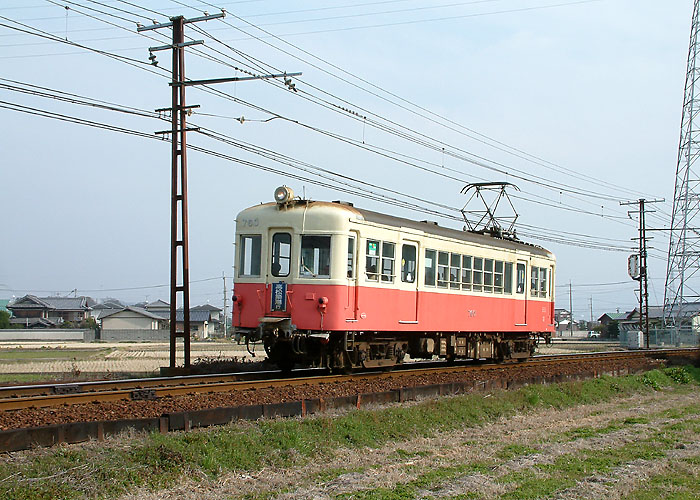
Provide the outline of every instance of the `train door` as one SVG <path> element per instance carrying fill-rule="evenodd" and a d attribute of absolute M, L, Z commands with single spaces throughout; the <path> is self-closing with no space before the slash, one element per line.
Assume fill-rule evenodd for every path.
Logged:
<path fill-rule="evenodd" d="M 526 287 L 527 267 L 527 262 L 525 261 L 518 260 L 516 266 L 516 307 L 515 326 L 527 326 L 527 291 Z"/>
<path fill-rule="evenodd" d="M 346 320 L 349 322 L 357 321 L 358 317 L 357 313 L 358 309 L 359 277 L 358 254 L 359 234 L 354 230 L 347 238 L 347 289 Z"/>
<path fill-rule="evenodd" d="M 287 288 L 291 277 L 292 251 L 292 230 L 287 228 L 274 228 L 269 230 L 270 247 L 268 251 L 269 257 L 266 262 L 268 266 L 266 273 L 267 278 L 265 298 L 266 306 L 266 313 L 272 316 L 289 316 L 290 311 L 289 296 Z"/>
<path fill-rule="evenodd" d="M 417 241 L 408 241 L 404 240 L 401 249 L 400 279 L 402 285 L 407 285 L 408 290 L 401 287 L 399 298 L 399 323 L 406 324 L 413 324 L 418 323 L 418 283 L 417 274 L 418 252 L 419 245 Z"/>

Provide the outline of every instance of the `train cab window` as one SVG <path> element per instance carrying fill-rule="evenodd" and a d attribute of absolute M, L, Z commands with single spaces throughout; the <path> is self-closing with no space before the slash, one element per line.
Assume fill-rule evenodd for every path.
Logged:
<path fill-rule="evenodd" d="M 272 251 L 271 272 L 274 277 L 284 277 L 288 276 L 290 271 L 291 251 L 291 235 L 288 233 L 274 233 L 272 241 Z"/>
<path fill-rule="evenodd" d="M 355 242 L 355 238 L 351 236 L 348 239 L 347 267 L 347 278 L 354 279 L 354 264 Z"/>
<path fill-rule="evenodd" d="M 474 257 L 473 262 L 473 271 L 472 275 L 473 283 L 472 287 L 474 291 L 482 291 L 483 275 L 483 259 Z"/>
<path fill-rule="evenodd" d="M 462 286 L 462 290 L 471 290 L 472 274 L 472 256 L 462 256 L 462 272 L 461 276 Z"/>
<path fill-rule="evenodd" d="M 547 268 L 539 268 L 539 297 L 546 297 L 547 293 Z"/>
<path fill-rule="evenodd" d="M 432 250 L 426 249 L 425 254 L 425 266 L 424 264 L 425 272 L 425 277 L 424 281 L 426 286 L 435 286 L 436 282 L 436 251 Z"/>
<path fill-rule="evenodd" d="M 539 268 L 532 265 L 531 270 L 531 278 L 530 297 L 537 297 L 539 288 Z"/>
<path fill-rule="evenodd" d="M 450 256 L 450 269 L 449 274 L 450 284 L 450 288 L 460 289 L 460 277 L 461 259 L 461 255 L 452 253 Z"/>
<path fill-rule="evenodd" d="M 240 257 L 239 258 L 239 268 L 238 273 L 240 277 L 260 276 L 261 262 L 261 235 L 240 235 L 240 245 L 238 249 Z"/>
<path fill-rule="evenodd" d="M 379 252 L 380 242 L 375 240 L 369 240 L 368 238 L 366 248 L 366 279 L 372 281 L 378 281 L 379 259 Z"/>
<path fill-rule="evenodd" d="M 438 287 L 447 288 L 448 286 L 449 259 L 449 253 L 445 252 L 438 252 L 438 262 L 437 285 Z"/>
<path fill-rule="evenodd" d="M 503 261 L 494 261 L 494 276 L 493 274 L 494 281 L 494 293 L 503 294 L 503 277 L 504 265 Z"/>
<path fill-rule="evenodd" d="M 301 240 L 301 248 L 300 271 L 299 273 L 301 277 L 326 278 L 330 278 L 330 256 L 331 236 L 318 236 L 302 235 Z"/>
<path fill-rule="evenodd" d="M 494 273 L 494 259 L 484 259 L 483 288 L 483 292 L 493 293 Z"/>
<path fill-rule="evenodd" d="M 416 278 L 417 250 L 415 246 L 404 244 L 402 247 L 401 274 L 401 282 L 414 283 Z"/>
<path fill-rule="evenodd" d="M 506 261 L 504 271 L 504 294 L 512 294 L 513 267 L 513 263 L 507 262 Z"/>
<path fill-rule="evenodd" d="M 525 291 L 526 269 L 525 264 L 521 263 L 518 263 L 516 273 L 517 271 L 517 280 L 516 293 L 523 294 Z"/>
<path fill-rule="evenodd" d="M 386 242 L 382 242 L 382 256 L 381 281 L 393 283 L 394 281 L 395 246 L 395 243 Z"/>

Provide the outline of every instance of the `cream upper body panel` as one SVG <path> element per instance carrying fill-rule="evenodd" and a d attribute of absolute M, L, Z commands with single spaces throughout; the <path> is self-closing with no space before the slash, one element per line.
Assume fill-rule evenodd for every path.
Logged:
<path fill-rule="evenodd" d="M 528 298 L 551 301 L 554 297 L 554 276 L 555 258 L 552 253 L 539 246 L 441 227 L 431 223 L 414 221 L 354 208 L 346 204 L 302 201 L 288 205 L 262 204 L 243 210 L 236 218 L 237 250 L 243 235 L 260 235 L 262 252 L 260 276 L 241 276 L 237 269 L 236 280 L 243 282 L 277 281 L 270 273 L 270 251 L 273 235 L 277 232 L 287 232 L 292 236 L 290 270 L 287 281 L 297 283 L 352 284 L 381 287 L 390 286 L 397 289 L 445 292 L 455 292 L 454 289 L 425 286 L 425 258 L 427 250 L 511 263 L 515 266 L 519 262 L 527 263 L 526 290 Z M 330 277 L 304 277 L 299 253 L 302 235 L 330 236 Z M 394 277 L 391 282 L 368 278 L 366 266 L 369 261 L 368 254 L 374 242 L 380 242 L 377 251 L 381 252 L 385 242 L 394 246 Z M 415 247 L 417 265 L 416 276 L 409 282 L 400 279 L 403 245 Z M 530 294 L 531 268 L 546 269 L 546 293 L 544 297 Z M 353 237 L 354 250 L 349 254 L 348 237 Z M 348 275 L 349 259 L 353 266 L 352 279 Z M 470 292 L 475 294 L 494 295 L 484 292 Z M 240 264 L 236 257 L 236 268 Z"/>

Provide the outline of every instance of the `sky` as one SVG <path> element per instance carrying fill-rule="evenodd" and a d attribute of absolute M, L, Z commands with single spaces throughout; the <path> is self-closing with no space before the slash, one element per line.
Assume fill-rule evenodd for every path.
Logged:
<path fill-rule="evenodd" d="M 230 297 L 236 213 L 249 206 L 271 200 L 275 187 L 285 184 L 312 200 L 347 200 L 360 207 L 457 228 L 466 197 L 459 192 L 468 182 L 505 181 L 516 185 L 512 200 L 519 215 L 516 228 L 520 238 L 548 248 L 557 255 L 557 307 L 569 308 L 569 282 L 576 320 L 634 308 L 636 283 L 627 276 L 627 261 L 638 225 L 621 200 L 662 199 L 647 216 L 647 227 L 668 228 L 671 214 L 693 1 L 442 0 L 338 0 L 334 2 L 256 0 L 213 2 L 194 0 L 6 0 L 0 4 L 0 161 L 2 232 L 0 239 L 0 298 L 78 294 L 96 298 L 115 297 L 127 302 L 168 299 L 170 235 L 170 146 L 152 133 L 171 127 L 151 112 L 170 105 L 170 53 L 156 52 L 158 67 L 148 65 L 148 48 L 169 43 L 170 29 L 137 33 L 136 22 L 147 25 L 181 14 L 187 18 L 227 11 L 224 19 L 186 25 L 186 35 L 205 44 L 186 48 L 186 75 L 193 79 L 299 72 L 294 92 L 279 82 L 250 81 L 187 88 L 187 104 L 198 104 L 189 121 L 216 134 L 220 140 L 198 133 L 188 133 L 188 155 L 191 303 L 222 306 L 225 275 Z M 659 231 L 650 243 L 650 305 L 663 303 L 668 239 Z M 135 114 L 56 100 L 56 94 L 77 101 L 100 100 L 114 108 L 140 110 Z M 140 132 L 141 136 L 65 121 L 65 116 Z M 195 152 L 192 145 L 217 154 Z"/>

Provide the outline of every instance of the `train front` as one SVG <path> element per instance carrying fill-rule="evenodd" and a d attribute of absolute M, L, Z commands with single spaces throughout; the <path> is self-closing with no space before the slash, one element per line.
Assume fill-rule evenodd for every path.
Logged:
<path fill-rule="evenodd" d="M 337 203 L 317 202 L 295 199 L 290 187 L 282 186 L 275 191 L 275 202 L 254 206 L 240 212 L 237 217 L 233 320 L 235 331 L 245 339 L 247 344 L 262 343 L 270 360 L 284 369 L 291 369 L 295 363 L 313 366 L 331 366 L 334 353 L 333 332 L 345 329 L 345 320 L 349 291 L 347 251 L 348 247 L 349 219 L 361 216 L 352 207 Z"/>

